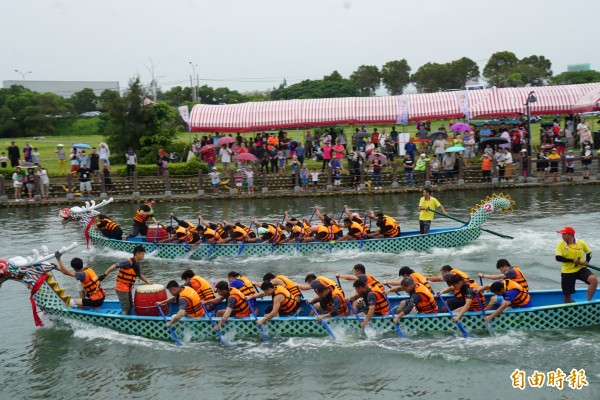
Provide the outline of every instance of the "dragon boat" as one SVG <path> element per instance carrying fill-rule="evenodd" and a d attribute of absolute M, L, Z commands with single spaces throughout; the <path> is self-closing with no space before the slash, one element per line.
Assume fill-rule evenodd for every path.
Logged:
<path fill-rule="evenodd" d="M 94 227 L 93 220 L 99 213 L 98 209 L 110 203 L 113 199 L 107 199 L 97 204 L 93 201 L 85 203 L 83 207 L 72 207 L 67 216 L 60 214 L 64 221 L 75 220 L 80 223 L 86 236 L 95 246 L 127 252 L 132 252 L 137 245 L 143 245 L 149 253 L 159 258 L 172 259 L 187 257 L 194 259 L 207 259 L 215 257 L 229 257 L 277 255 L 325 253 L 337 251 L 352 251 L 398 253 L 412 250 L 421 251 L 431 248 L 455 247 L 462 246 L 477 239 L 483 230 L 482 225 L 493 212 L 512 211 L 514 202 L 509 195 L 500 193 L 489 196 L 472 209 L 469 220 L 461 226 L 433 229 L 427 234 L 422 234 L 418 231 L 410 231 L 402 232 L 400 237 L 392 238 L 355 240 L 349 241 L 312 242 L 301 242 L 277 244 L 267 243 L 248 243 L 242 242 L 222 244 L 214 243 L 201 243 L 193 249 L 191 244 L 179 243 L 154 243 L 151 238 L 139 237 L 128 240 L 119 240 L 107 238 Z"/>
<path fill-rule="evenodd" d="M 36 307 L 53 321 L 78 321 L 132 335 L 166 341 L 173 340 L 161 317 L 132 315 L 121 315 L 118 301 L 107 300 L 97 311 L 70 307 L 70 298 L 52 276 L 56 266 L 46 261 L 53 257 L 44 248 L 41 255 L 35 250 L 32 257 L 15 257 L 5 261 L 0 259 L 0 285 L 9 279 L 25 283 L 31 290 L 32 306 L 37 325 L 43 324 L 37 315 Z M 562 303 L 562 290 L 530 291 L 533 307 L 525 309 L 506 310 L 492 321 L 493 329 L 497 332 L 513 330 L 525 330 L 536 331 L 577 328 L 600 325 L 600 297 L 599 293 L 590 301 L 586 301 L 586 289 L 578 289 L 573 296 L 575 302 L 567 304 Z M 337 335 L 358 335 L 361 330 L 356 316 L 329 318 L 325 322 L 332 332 L 328 332 L 325 325 L 309 314 L 309 310 L 304 303 L 297 316 L 290 317 L 276 317 L 264 325 L 266 335 L 273 338 Z M 405 336 L 409 337 L 423 333 L 441 332 L 458 334 L 457 325 L 453 323 L 449 313 L 432 314 L 410 314 L 401 319 L 398 327 Z M 218 340 L 208 317 L 197 319 L 184 317 L 173 326 L 176 335 L 187 341 Z M 230 318 L 224 325 L 221 331 L 226 338 L 240 338 L 260 340 L 261 333 L 253 318 Z M 460 320 L 466 331 L 486 333 L 488 328 L 480 312 L 466 312 Z M 395 335 L 397 331 L 391 316 L 372 317 L 369 323 L 382 337 Z M 257 308 L 259 316 L 264 314 L 269 301 L 259 298 Z M 394 308 L 405 296 L 393 296 L 389 301 Z M 73 248 L 74 244 L 59 250 L 63 254 Z M 169 313 L 173 314 L 176 310 L 172 308 Z"/>

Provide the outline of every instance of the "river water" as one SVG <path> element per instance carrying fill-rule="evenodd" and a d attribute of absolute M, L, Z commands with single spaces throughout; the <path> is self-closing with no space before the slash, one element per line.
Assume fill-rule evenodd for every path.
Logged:
<path fill-rule="evenodd" d="M 233 346 L 224 348 L 217 342 L 185 343 L 181 349 L 171 343 L 139 338 L 88 325 L 47 323 L 43 329 L 34 326 L 26 287 L 10 280 L 0 290 L 1 377 L 0 399 L 79 399 L 83 398 L 198 399 L 226 398 L 273 399 L 285 397 L 296 399 L 339 398 L 343 399 L 430 398 L 467 399 L 513 399 L 519 396 L 534 399 L 600 399 L 600 328 L 543 332 L 509 332 L 492 337 L 482 334 L 466 340 L 457 334 L 417 335 L 404 340 L 367 330 L 365 337 L 343 337 L 335 342 L 327 338 L 304 338 L 278 339 L 267 345 L 257 340 L 236 340 Z M 552 253 L 560 237 L 555 230 L 571 224 L 596 252 L 600 247 L 597 187 L 554 187 L 510 191 L 516 204 L 514 212 L 494 215 L 483 227 L 515 237 L 511 241 L 486 233 L 466 247 L 399 254 L 337 253 L 325 255 L 270 257 L 205 261 L 166 261 L 148 257 L 143 263 L 144 274 L 157 283 L 179 278 L 182 269 L 191 268 L 211 280 L 222 279 L 232 269 L 258 280 L 265 272 L 281 272 L 300 282 L 309 271 L 332 277 L 337 272 L 349 274 L 354 263 L 363 263 L 372 274 L 383 279 L 396 279 L 399 267 L 405 264 L 427 274 L 436 273 L 441 265 L 450 264 L 473 275 L 479 272 L 495 273 L 495 261 L 502 257 L 523 268 L 533 290 L 559 288 L 560 268 Z M 27 254 L 45 244 L 53 251 L 74 241 L 84 242 L 79 224 L 60 225 L 55 208 L 3 209 L 0 214 L 0 259 Z M 156 207 L 157 219 L 168 222 L 169 212 L 192 220 L 200 211 L 207 220 L 249 221 L 255 216 L 264 221 L 279 221 L 285 209 L 295 216 L 310 215 L 309 207 L 315 205 L 304 199 L 277 199 L 253 201 L 227 201 L 199 203 L 159 203 Z M 338 216 L 345 202 L 356 210 L 375 209 L 399 218 L 403 230 L 417 229 L 418 194 L 316 199 L 325 212 Z M 566 379 L 562 390 L 544 384 L 541 388 L 526 387 L 523 391 L 512 386 L 511 374 L 518 368 L 530 376 L 536 370 L 547 374 L 559 368 L 568 376 L 572 369 L 584 369 L 589 386 L 579 390 L 570 388 Z M 490 192 L 473 190 L 462 192 L 440 192 L 437 196 L 452 216 L 467 219 L 469 210 Z M 120 252 L 88 250 L 80 246 L 64 258 L 81 256 L 101 272 L 110 264 L 128 255 Z M 124 224 L 125 231 L 136 205 L 109 205 L 105 212 Z M 57 273 L 58 281 L 71 293 L 75 293 L 75 281 Z M 454 226 L 458 223 L 437 218 L 434 227 Z"/>

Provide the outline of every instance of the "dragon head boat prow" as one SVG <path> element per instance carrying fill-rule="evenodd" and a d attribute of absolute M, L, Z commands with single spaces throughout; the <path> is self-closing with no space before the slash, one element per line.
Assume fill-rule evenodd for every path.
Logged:
<path fill-rule="evenodd" d="M 504 212 L 513 211 L 513 207 L 515 203 L 508 194 L 500 193 L 498 194 L 492 194 L 492 196 L 488 196 L 478 204 L 472 208 L 470 213 L 471 217 L 468 223 L 469 226 L 481 226 L 493 212 Z"/>
<path fill-rule="evenodd" d="M 86 201 L 84 207 L 78 206 L 73 206 L 75 207 L 61 209 L 58 214 L 62 219 L 62 223 L 65 224 L 71 221 L 77 221 L 81 223 L 85 228 L 91 219 L 100 214 L 97 210 L 112 202 L 114 198 L 104 199 L 104 200 L 97 204 L 93 199 L 90 203 Z"/>

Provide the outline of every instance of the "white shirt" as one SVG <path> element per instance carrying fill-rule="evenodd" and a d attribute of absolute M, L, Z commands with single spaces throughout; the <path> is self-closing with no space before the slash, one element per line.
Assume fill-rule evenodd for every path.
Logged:
<path fill-rule="evenodd" d="M 214 184 L 218 184 L 220 181 L 220 173 L 218 172 L 211 172 L 208 174 L 211 178 L 211 183 Z"/>
<path fill-rule="evenodd" d="M 45 184 L 49 184 L 49 179 L 46 170 L 40 170 L 35 173 L 37 174 L 40 178 L 42 184 L 47 185 Z"/>
<path fill-rule="evenodd" d="M 226 163 L 230 163 L 231 161 L 231 155 L 232 151 L 228 148 L 220 148 L 219 154 L 221 159 L 221 162 Z"/>
<path fill-rule="evenodd" d="M 317 172 L 313 172 L 309 175 L 311 175 L 312 179 L 313 182 L 317 182 L 318 180 L 318 178 L 320 173 Z"/>

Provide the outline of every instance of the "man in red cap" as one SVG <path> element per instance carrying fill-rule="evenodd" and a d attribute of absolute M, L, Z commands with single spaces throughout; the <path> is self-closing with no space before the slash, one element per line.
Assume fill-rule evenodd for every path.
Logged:
<path fill-rule="evenodd" d="M 571 226 L 567 226 L 556 232 L 562 235 L 563 240 L 557 245 L 555 253 L 556 260 L 562 263 L 561 276 L 561 285 L 564 295 L 564 302 L 568 303 L 572 302 L 571 294 L 575 293 L 575 284 L 576 280 L 580 280 L 588 284 L 587 300 L 590 301 L 593 297 L 597 288 L 597 277 L 586 267 L 591 259 L 591 250 L 587 244 L 581 239 L 575 239 L 575 231 Z"/>

